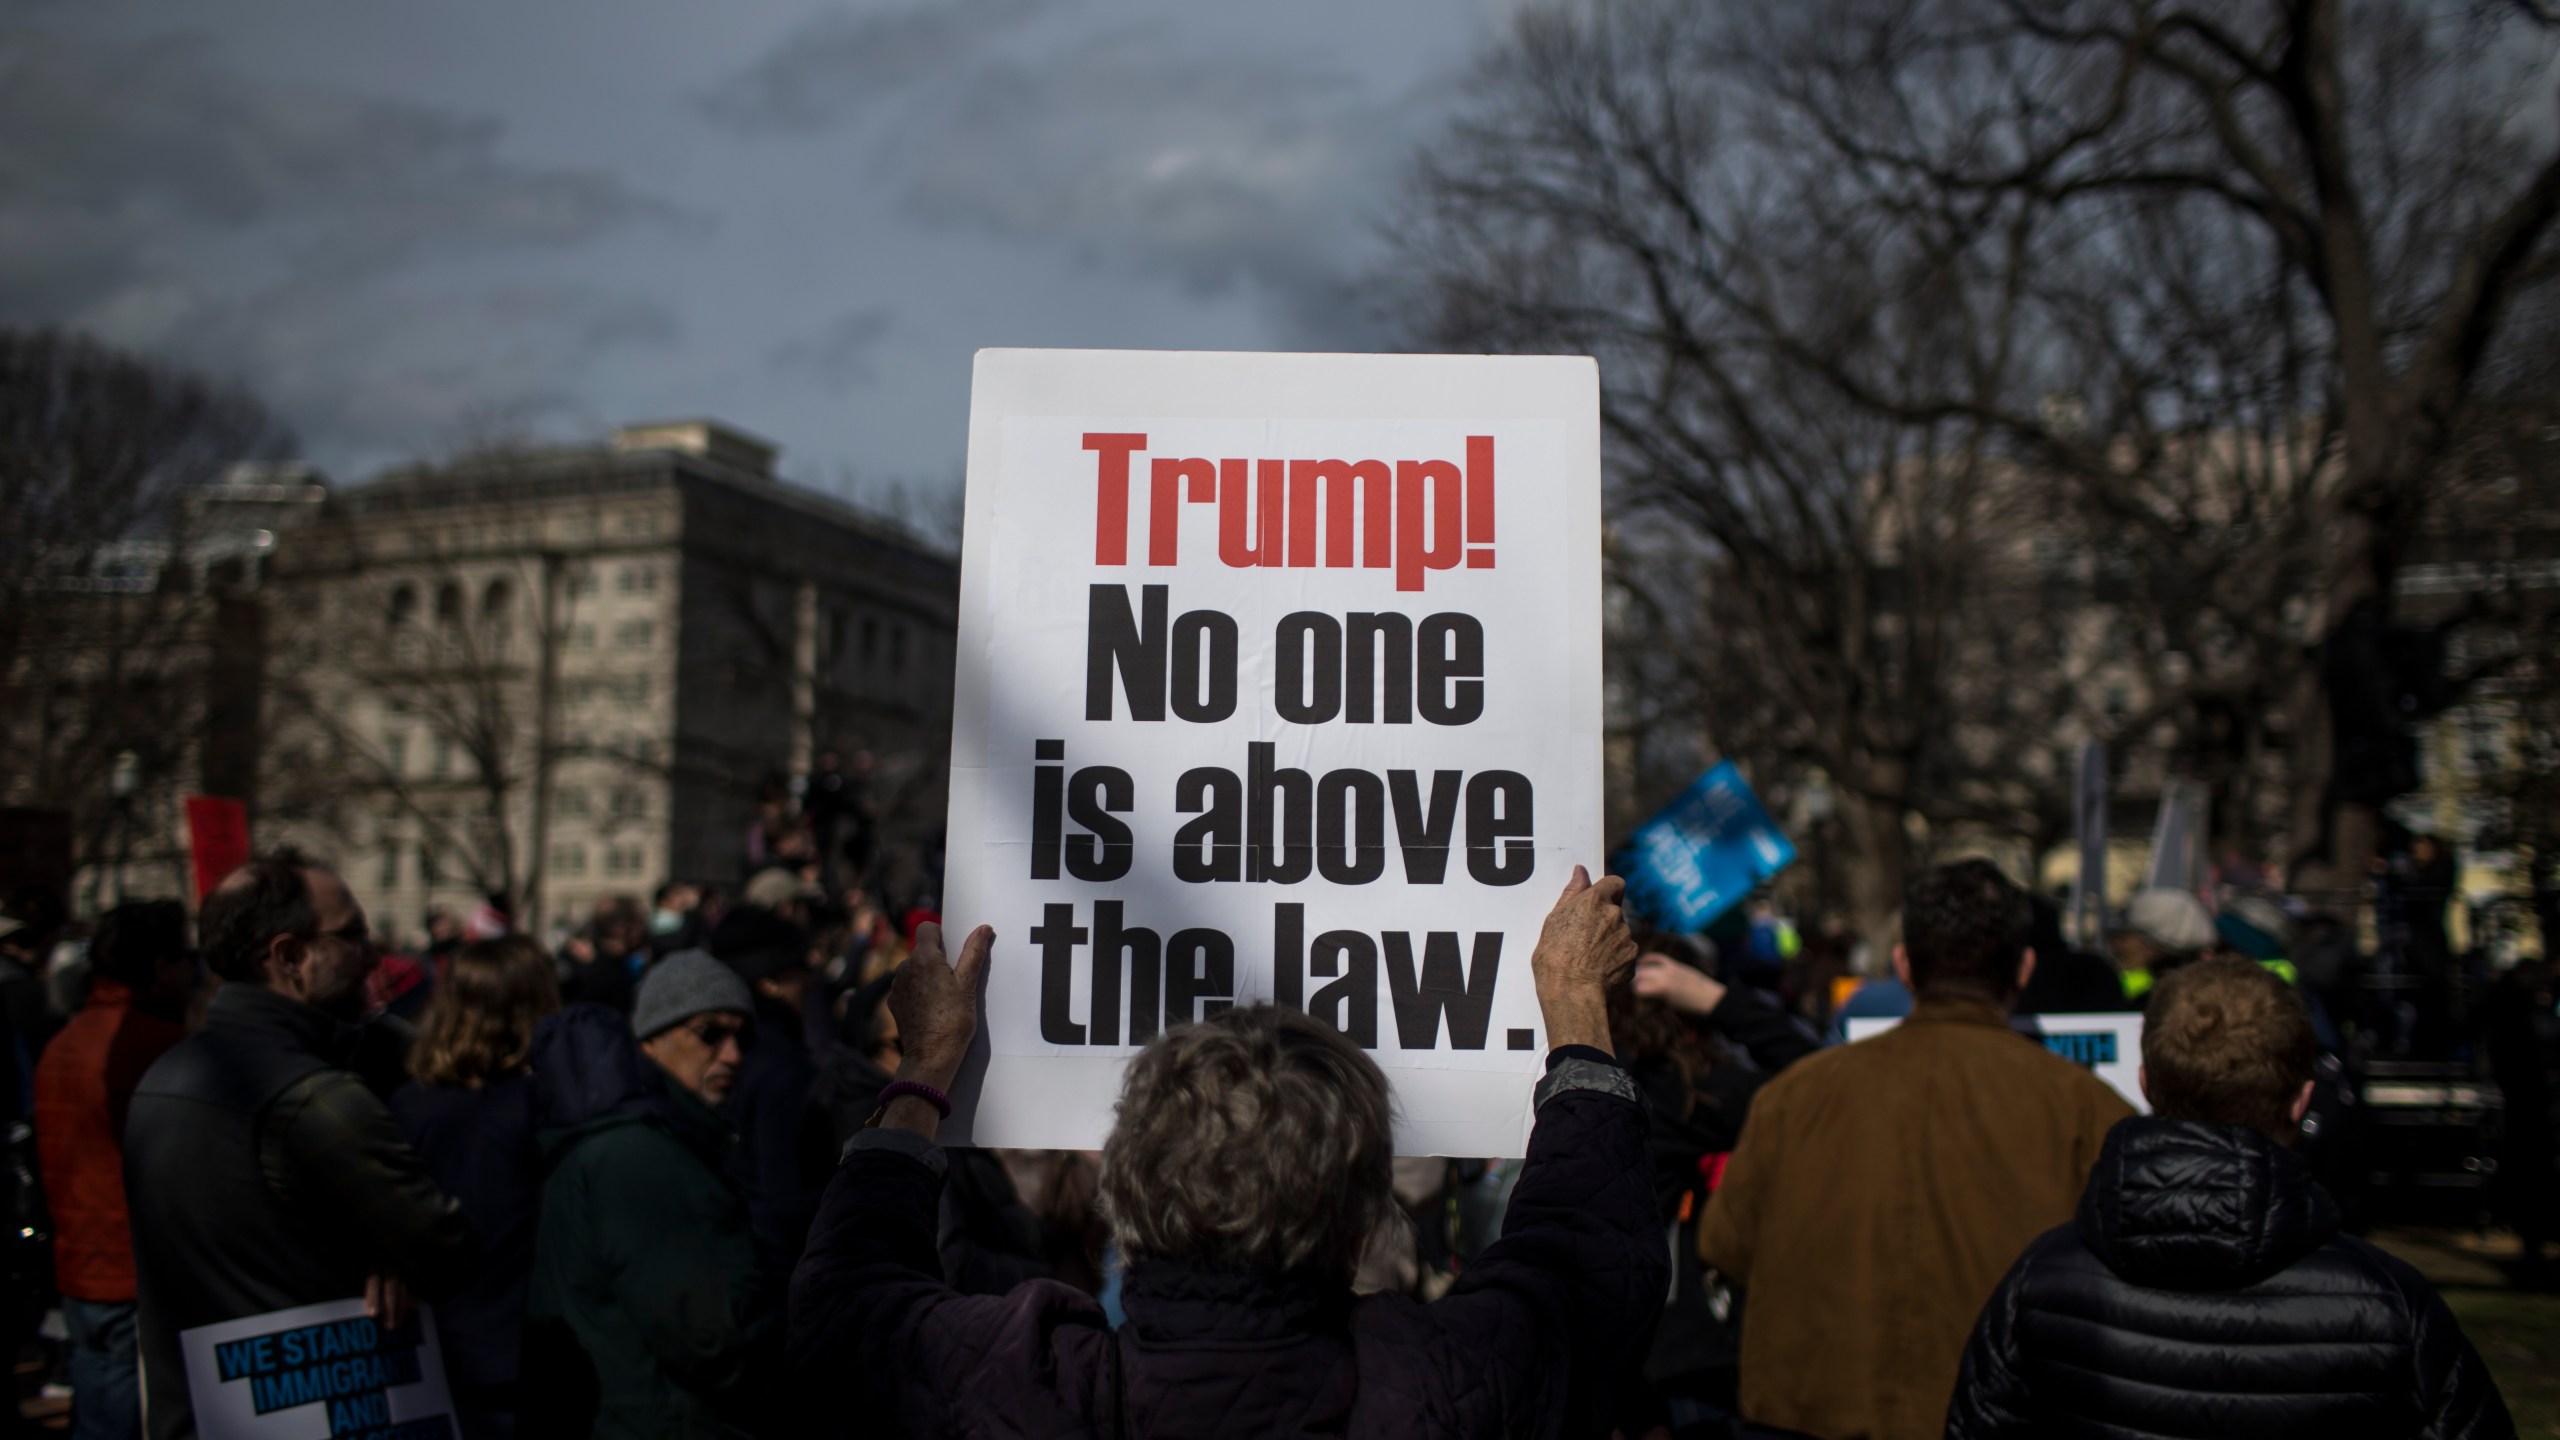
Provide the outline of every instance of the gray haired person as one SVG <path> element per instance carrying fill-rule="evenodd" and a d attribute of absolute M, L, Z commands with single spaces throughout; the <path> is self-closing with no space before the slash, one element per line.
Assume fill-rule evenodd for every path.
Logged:
<path fill-rule="evenodd" d="M 937 927 L 924 926 L 890 993 L 905 1057 L 873 1125 L 850 1142 L 793 1281 L 790 1365 L 811 1405 L 812 1432 L 972 1436 L 1047 1434 L 1509 1436 L 1605 1433 L 1616 1392 L 1660 1306 L 1669 1260 L 1654 1216 L 1643 1106 L 1611 1047 L 1604 992 L 1636 960 L 1614 877 L 1594 884 L 1579 869 L 1542 931 L 1531 962 L 1551 1053 L 1534 1097 L 1537 1122 L 1502 1238 L 1479 1256 L 1444 1299 L 1427 1307 L 1404 1295 L 1353 1296 L 1352 1266 L 1391 1204 L 1391 1104 L 1384 1075 L 1355 1042 L 1305 1013 L 1265 1005 L 1232 1010 L 1161 1034 L 1130 1064 L 1104 1161 L 1103 1202 L 1127 1269 L 1124 1324 L 1115 1332 L 1090 1296 L 1038 1280 L 999 1296 L 962 1296 L 944 1284 L 932 1239 L 945 1158 L 933 1142 L 949 1085 L 977 1032 L 976 991 L 992 960 L 994 933 L 980 926 L 949 963 Z"/>

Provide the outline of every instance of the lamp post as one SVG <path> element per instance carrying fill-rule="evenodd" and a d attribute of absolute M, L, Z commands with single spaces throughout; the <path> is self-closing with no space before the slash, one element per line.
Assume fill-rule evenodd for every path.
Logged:
<path fill-rule="evenodd" d="M 125 900 L 125 870 L 129 858 L 132 804 L 140 779 L 140 761 L 134 751 L 124 749 L 114 757 L 109 778 L 109 785 L 116 816 L 116 834 L 113 880 L 117 904 Z"/>

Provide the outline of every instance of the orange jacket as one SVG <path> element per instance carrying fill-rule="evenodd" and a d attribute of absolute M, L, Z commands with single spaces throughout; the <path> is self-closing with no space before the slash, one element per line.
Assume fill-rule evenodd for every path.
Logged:
<path fill-rule="evenodd" d="M 95 979 L 86 1005 L 47 1046 L 36 1069 L 33 1115 L 45 1191 L 54 1224 L 58 1289 L 67 1296 L 102 1303 L 134 1300 L 136 1281 L 120 1151 L 125 1117 L 136 1087 L 156 1059 L 186 1036 L 183 1026 L 135 1007 L 129 987 L 103 977 Z"/>

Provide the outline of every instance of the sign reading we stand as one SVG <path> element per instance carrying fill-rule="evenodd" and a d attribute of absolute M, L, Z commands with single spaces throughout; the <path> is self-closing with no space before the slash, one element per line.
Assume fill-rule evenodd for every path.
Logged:
<path fill-rule="evenodd" d="M 1601 854 L 1599 488 L 1596 368 L 1586 359 L 984 350 L 977 359 L 972 406 L 945 908 L 955 935 L 981 921 L 998 929 L 979 1049 L 954 1098 L 953 1144 L 1093 1148 L 1107 1135 L 1123 1065 L 1156 1033 L 1227 1007 L 1267 1001 L 1307 1010 L 1366 1047 L 1394 1084 L 1402 1153 L 1520 1154 L 1545 1048 L 1529 965 L 1541 923 L 1575 865 Z"/>

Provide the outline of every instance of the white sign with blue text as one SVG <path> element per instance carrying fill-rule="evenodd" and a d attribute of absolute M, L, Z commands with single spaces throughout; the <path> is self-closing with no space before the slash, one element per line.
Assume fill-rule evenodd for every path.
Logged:
<path fill-rule="evenodd" d="M 2105 1082 L 2140 1113 L 2150 1113 L 2139 1083 L 2143 1018 L 2140 1013 L 2105 1013 L 2101 1014 L 2048 1014 L 2013 1017 L 2012 1026 L 2041 1041 L 2050 1052 L 2086 1069 Z M 1854 1017 L 1844 1021 L 1847 1040 L 1857 1042 L 1898 1026 L 1902 1017 Z"/>
<path fill-rule="evenodd" d="M 388 1330 L 366 1315 L 363 1299 L 352 1298 L 258 1315 L 182 1331 L 180 1337 L 196 1434 L 204 1440 L 453 1440 L 457 1433 L 432 1314 L 421 1306 L 400 1329 Z"/>

